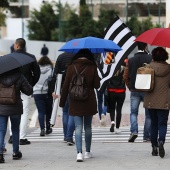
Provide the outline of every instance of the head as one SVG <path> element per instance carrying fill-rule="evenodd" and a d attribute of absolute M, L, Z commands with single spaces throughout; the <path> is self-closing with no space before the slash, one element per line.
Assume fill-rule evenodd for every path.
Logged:
<path fill-rule="evenodd" d="M 158 48 L 154 48 L 152 52 L 152 59 L 155 61 L 159 61 L 157 62 L 162 61 L 166 61 L 169 57 L 167 52 L 164 48 L 160 47 L 156 47 Z"/>
<path fill-rule="evenodd" d="M 77 54 L 73 57 L 73 60 L 77 60 L 76 59 L 84 57 L 90 60 L 94 61 L 94 56 L 92 52 L 88 49 L 82 49 L 80 50 L 79 50 Z"/>
<path fill-rule="evenodd" d="M 45 43 L 43 46 L 46 47 Z"/>
<path fill-rule="evenodd" d="M 17 50 L 25 50 L 26 45 L 26 41 L 22 38 L 17 38 L 19 39 L 16 39 L 14 44 L 14 48 L 15 52 Z"/>
<path fill-rule="evenodd" d="M 147 49 L 147 44 L 142 42 L 137 42 L 138 50 L 146 51 Z"/>
<path fill-rule="evenodd" d="M 45 65 L 49 65 L 53 66 L 52 61 L 48 58 L 50 57 L 44 56 L 43 57 L 42 56 L 38 62 L 39 65 L 44 66 Z"/>

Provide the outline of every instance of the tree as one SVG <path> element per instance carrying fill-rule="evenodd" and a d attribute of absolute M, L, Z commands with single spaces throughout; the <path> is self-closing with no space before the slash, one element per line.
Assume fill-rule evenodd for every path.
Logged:
<path fill-rule="evenodd" d="M 8 0 L 1 0 L 0 7 L 0 27 L 5 25 L 5 23 L 6 15 L 3 13 L 5 9 L 9 7 L 9 5 Z"/>

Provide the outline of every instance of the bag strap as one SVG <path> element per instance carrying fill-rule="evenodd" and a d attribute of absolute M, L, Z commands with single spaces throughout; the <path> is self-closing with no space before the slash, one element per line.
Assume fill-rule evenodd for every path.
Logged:
<path fill-rule="evenodd" d="M 85 71 L 88 66 L 87 66 L 79 73 L 78 72 L 78 71 L 74 64 L 73 65 L 76 72 L 76 74 L 80 74 L 81 74 Z"/>

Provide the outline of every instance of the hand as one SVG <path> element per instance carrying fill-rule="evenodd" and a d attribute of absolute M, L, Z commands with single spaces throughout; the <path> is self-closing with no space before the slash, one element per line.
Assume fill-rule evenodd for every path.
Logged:
<path fill-rule="evenodd" d="M 53 92 L 52 95 L 53 99 L 59 98 L 59 95 L 58 95 Z"/>

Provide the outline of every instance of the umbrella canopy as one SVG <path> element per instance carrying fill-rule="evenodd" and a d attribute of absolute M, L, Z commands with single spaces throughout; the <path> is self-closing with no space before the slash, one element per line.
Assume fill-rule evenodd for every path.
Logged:
<path fill-rule="evenodd" d="M 143 42 L 154 46 L 169 47 L 170 47 L 170 28 L 155 28 L 148 30 L 143 33 L 136 38 L 135 41 Z"/>
<path fill-rule="evenodd" d="M 121 50 L 121 49 L 117 44 L 110 40 L 103 39 L 94 37 L 84 37 L 86 38 L 82 38 L 74 39 L 69 41 L 63 46 L 59 49 L 59 51 L 63 51 L 73 53 L 77 53 L 79 50 L 84 49 L 88 49 L 93 53 L 111 52 L 117 52 Z"/>
<path fill-rule="evenodd" d="M 1 57 L 0 58 L 0 74 L 1 74 L 14 69 L 17 68 L 21 67 L 25 65 L 35 61 L 35 57 L 34 59 L 31 55 L 28 54 L 27 56 L 27 53 L 14 52 L 9 54 L 8 54 Z"/>

